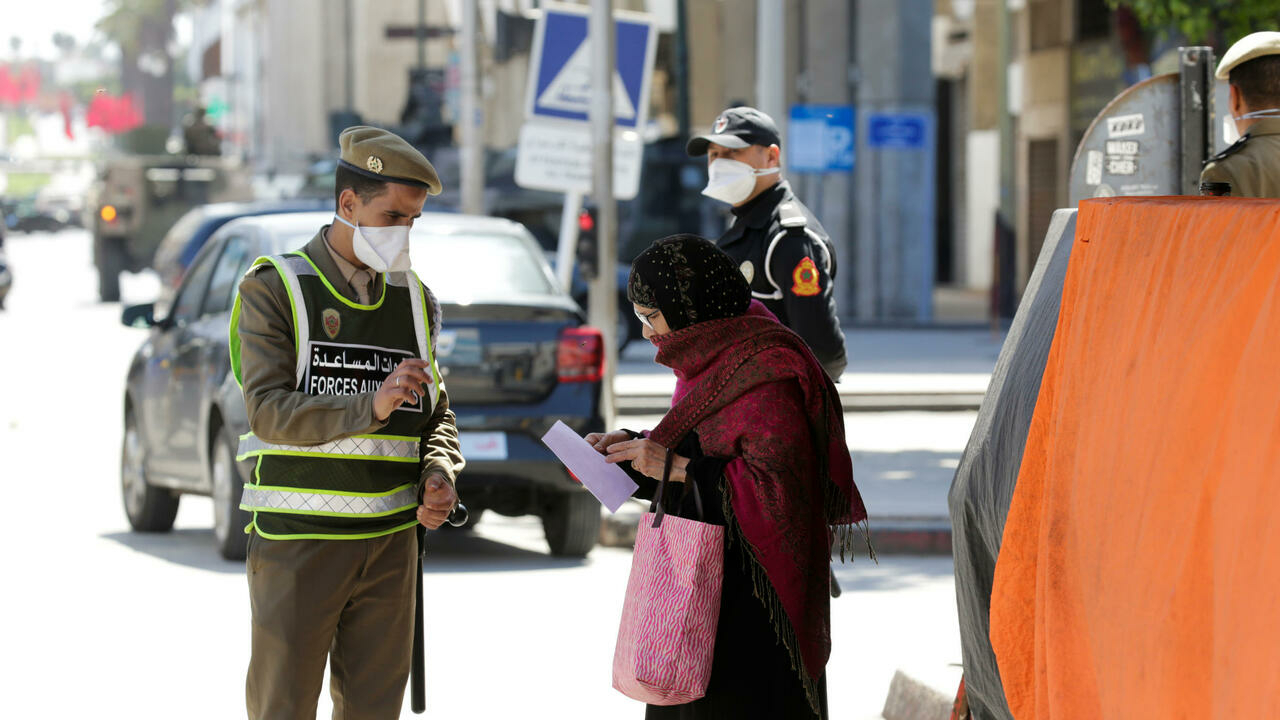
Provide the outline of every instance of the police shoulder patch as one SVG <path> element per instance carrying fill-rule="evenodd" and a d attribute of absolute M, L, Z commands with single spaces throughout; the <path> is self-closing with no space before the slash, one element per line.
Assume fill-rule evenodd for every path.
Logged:
<path fill-rule="evenodd" d="M 324 330 L 327 336 L 331 339 L 335 339 L 340 330 L 341 319 L 338 311 L 332 308 L 328 308 L 322 311 L 322 321 Z"/>
<path fill-rule="evenodd" d="M 792 293 L 798 296 L 807 297 L 817 295 L 821 292 L 818 270 L 813 260 L 806 255 L 798 263 L 793 271 L 793 282 Z"/>
<path fill-rule="evenodd" d="M 804 228 L 807 224 L 807 219 L 803 212 L 792 202 L 787 202 L 778 205 L 778 216 L 779 224 L 785 228 Z"/>

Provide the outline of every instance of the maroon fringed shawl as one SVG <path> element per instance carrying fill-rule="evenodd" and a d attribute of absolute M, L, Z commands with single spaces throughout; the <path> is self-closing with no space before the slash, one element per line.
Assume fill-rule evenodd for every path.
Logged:
<path fill-rule="evenodd" d="M 649 437 L 664 447 L 675 448 L 689 431 L 697 430 L 704 454 L 733 459 L 724 469 L 730 536 L 747 544 L 757 595 L 770 611 L 779 638 L 784 643 L 815 707 L 817 685 L 830 654 L 829 565 L 833 528 L 843 556 L 852 550 L 855 527 L 866 520 L 866 510 L 853 478 L 838 392 L 801 338 L 778 322 L 756 302 L 745 316 L 702 322 L 652 339 L 658 348 L 657 361 L 672 368 L 680 381 L 672 408 Z"/>

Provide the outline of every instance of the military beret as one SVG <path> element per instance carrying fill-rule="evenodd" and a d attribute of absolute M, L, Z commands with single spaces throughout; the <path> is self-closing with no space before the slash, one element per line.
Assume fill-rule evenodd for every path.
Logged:
<path fill-rule="evenodd" d="M 1280 55 L 1280 32 L 1272 31 L 1252 33 L 1239 40 L 1231 46 L 1223 56 L 1216 70 L 1215 77 L 1221 80 L 1227 80 L 1232 69 L 1250 60 L 1269 55 Z"/>
<path fill-rule="evenodd" d="M 433 166 L 418 150 L 396 134 L 382 129 L 368 126 L 354 126 L 343 130 L 339 137 L 340 153 L 339 165 L 358 174 L 377 180 L 427 188 L 429 195 L 438 195 L 442 189 L 442 184 Z"/>

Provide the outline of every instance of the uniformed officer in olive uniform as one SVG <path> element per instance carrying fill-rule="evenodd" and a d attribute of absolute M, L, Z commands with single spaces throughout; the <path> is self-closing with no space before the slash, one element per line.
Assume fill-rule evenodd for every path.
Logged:
<path fill-rule="evenodd" d="M 1208 161 L 1201 175 L 1201 182 L 1226 182 L 1231 184 L 1230 194 L 1234 197 L 1280 198 L 1280 32 L 1255 32 L 1239 40 L 1225 53 L 1216 71 L 1216 78 L 1230 82 L 1230 111 L 1241 136 L 1238 141 Z"/>
<path fill-rule="evenodd" d="M 205 106 L 196 106 L 191 114 L 184 122 L 183 134 L 185 147 L 187 154 L 196 155 L 219 155 L 221 151 L 220 142 L 215 129 L 206 121 L 207 113 Z"/>
<path fill-rule="evenodd" d="M 753 296 L 806 341 L 831 378 L 838 381 L 847 364 L 845 343 L 837 315 L 832 282 L 837 270 L 834 248 L 825 230 L 780 176 L 780 138 L 775 122 L 766 114 L 752 107 L 736 107 L 723 111 L 712 124 L 711 133 L 692 138 L 686 146 L 689 156 L 708 156 L 709 182 L 703 194 L 730 204 L 735 220 L 729 229 L 716 244 L 736 261 L 751 287 Z"/>
<path fill-rule="evenodd" d="M 439 527 L 458 501 L 454 483 L 464 465 L 454 420 L 433 354 L 441 319 L 438 303 L 409 267 L 408 232 L 428 196 L 440 193 L 441 182 L 429 161 L 397 135 L 371 127 L 352 127 L 341 133 L 334 224 L 324 226 L 300 251 L 258 260 L 241 283 L 230 330 L 232 368 L 242 387 L 252 432 L 240 441 L 240 459 L 256 458 L 254 481 L 245 484 L 240 508 L 253 513 L 247 561 L 252 617 L 252 654 L 245 688 L 251 720 L 314 719 L 327 658 L 335 718 L 399 718 L 411 662 L 418 546 L 415 526 Z"/>

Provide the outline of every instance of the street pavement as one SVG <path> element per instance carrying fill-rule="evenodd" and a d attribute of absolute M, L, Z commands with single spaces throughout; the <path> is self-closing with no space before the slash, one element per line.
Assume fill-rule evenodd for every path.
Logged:
<path fill-rule="evenodd" d="M 10 717 L 243 718 L 243 685 L 248 656 L 249 612 L 243 564 L 220 560 L 213 547 L 210 500 L 184 496 L 174 532 L 144 535 L 130 532 L 119 496 L 123 380 L 129 359 L 147 332 L 119 325 L 120 304 L 98 304 L 87 232 L 67 231 L 55 234 L 11 235 L 6 245 L 17 283 L 0 318 L 0 448 L 10 505 L 3 527 L 5 586 L 0 705 Z M 474 531 L 433 532 L 427 568 L 428 717 L 491 718 L 639 718 L 644 708 L 610 688 L 611 657 L 630 561 L 628 549 L 600 547 L 583 561 L 548 558 L 536 519 L 488 516 Z M 845 594 L 833 602 L 833 653 L 828 669 L 832 718 L 877 718 L 895 669 L 902 669 L 944 692 L 955 688 L 960 657 L 951 562 L 947 556 L 886 556 L 876 565 L 863 558 L 835 570 Z M 945 489 L 974 417 L 972 412 L 913 412 L 847 414 L 858 479 L 872 513 L 945 513 Z M 153 275 L 126 275 L 122 289 L 126 302 L 150 301 L 157 288 Z M 866 348 L 869 357 L 883 351 L 885 364 L 915 375 L 883 348 Z M 331 713 L 326 691 L 321 697 L 320 717 Z M 979 375 L 982 364 L 957 371 Z"/>

